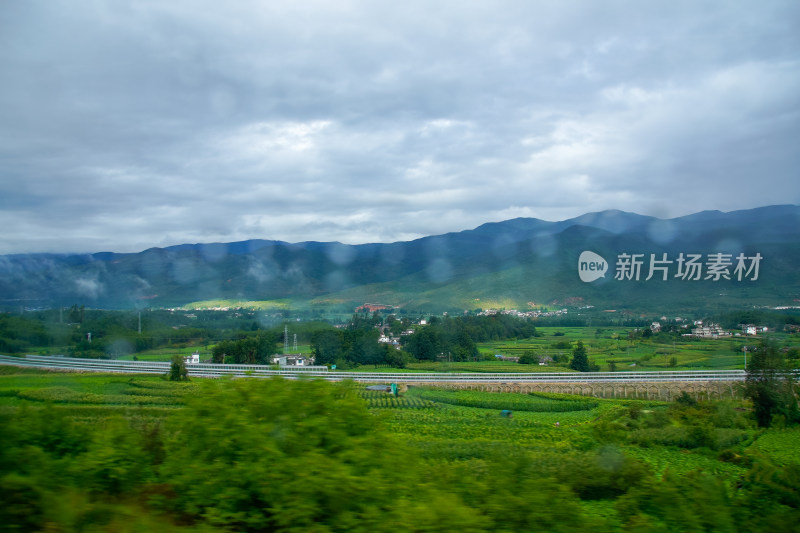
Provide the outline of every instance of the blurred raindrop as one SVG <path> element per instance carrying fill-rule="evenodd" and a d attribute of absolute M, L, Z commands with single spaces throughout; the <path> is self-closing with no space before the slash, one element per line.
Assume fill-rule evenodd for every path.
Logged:
<path fill-rule="evenodd" d="M 624 465 L 624 456 L 619 450 L 612 446 L 604 446 L 599 452 L 597 456 L 597 460 L 600 467 L 608 471 L 617 471 Z"/>
<path fill-rule="evenodd" d="M 235 94 L 226 87 L 220 86 L 213 89 L 209 95 L 209 100 L 210 106 L 214 113 L 218 117 L 225 117 L 234 113 L 237 106 L 237 99 Z"/>
<path fill-rule="evenodd" d="M 181 258 L 174 261 L 172 264 L 171 274 L 173 279 L 180 284 L 189 284 L 198 280 L 198 272 L 193 260 L 186 258 Z"/>
<path fill-rule="evenodd" d="M 133 353 L 134 351 L 133 345 L 125 339 L 116 339 L 107 345 L 105 350 L 107 355 L 113 358 L 124 356 Z"/>
<path fill-rule="evenodd" d="M 452 277 L 453 273 L 453 269 L 450 262 L 443 258 L 439 257 L 432 260 L 426 269 L 429 280 L 435 283 L 443 283 L 449 281 Z"/>
<path fill-rule="evenodd" d="M 78 278 L 74 280 L 77 293 L 92 299 L 96 299 L 100 293 L 106 292 L 103 284 L 95 278 Z"/>
<path fill-rule="evenodd" d="M 217 262 L 227 256 L 228 252 L 226 244 L 216 243 L 211 244 L 205 244 L 200 247 L 200 252 L 205 260 L 211 262 Z"/>
<path fill-rule="evenodd" d="M 666 244 L 672 242 L 677 237 L 678 229 L 674 222 L 671 220 L 656 219 L 647 226 L 647 236 L 653 241 L 660 244 Z"/>
<path fill-rule="evenodd" d="M 555 254 L 558 248 L 558 243 L 556 239 L 553 235 L 545 233 L 536 234 L 530 241 L 531 249 L 538 257 L 547 257 Z"/>
<path fill-rule="evenodd" d="M 143 275 L 150 279 L 156 279 L 163 275 L 167 261 L 165 259 L 158 251 L 150 251 L 143 253 L 140 262 L 140 268 Z"/>
<path fill-rule="evenodd" d="M 342 290 L 348 286 L 349 282 L 349 278 L 345 270 L 341 269 L 332 272 L 326 275 L 324 281 L 326 290 L 331 291 L 337 291 Z"/>
<path fill-rule="evenodd" d="M 735 254 L 743 251 L 743 247 L 742 242 L 736 239 L 730 238 L 724 238 L 717 242 L 712 250 L 707 250 L 707 253 L 722 253 Z"/>
<path fill-rule="evenodd" d="M 516 254 L 516 247 L 512 246 L 517 240 L 506 234 L 502 234 L 493 240 L 492 245 L 492 252 L 496 259 L 503 260 L 512 257 Z"/>
<path fill-rule="evenodd" d="M 270 268 L 263 262 L 251 257 L 249 266 L 247 271 L 247 275 L 253 278 L 260 283 L 264 283 L 269 281 L 274 278 L 274 268 Z"/>
<path fill-rule="evenodd" d="M 386 264 L 395 265 L 400 263 L 403 259 L 405 255 L 405 247 L 401 246 L 382 246 L 380 250 L 380 254 L 381 262 Z"/>
<path fill-rule="evenodd" d="M 344 266 L 352 262 L 356 253 L 354 247 L 342 244 L 334 243 L 326 248 L 326 254 L 332 262 L 339 266 Z"/>

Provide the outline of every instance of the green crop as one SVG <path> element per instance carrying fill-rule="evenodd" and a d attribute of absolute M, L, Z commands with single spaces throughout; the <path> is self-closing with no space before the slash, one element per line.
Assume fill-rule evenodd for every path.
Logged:
<path fill-rule="evenodd" d="M 420 398 L 438 403 L 486 409 L 539 412 L 559 412 L 586 411 L 597 407 L 598 401 L 586 399 L 575 399 L 565 400 L 542 397 L 538 395 L 511 393 L 493 393 L 478 391 L 428 388 L 424 387 L 415 388 L 408 393 Z"/>

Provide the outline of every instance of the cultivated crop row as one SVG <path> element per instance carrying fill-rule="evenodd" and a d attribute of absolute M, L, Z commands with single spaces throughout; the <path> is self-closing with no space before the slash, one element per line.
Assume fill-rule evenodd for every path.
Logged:
<path fill-rule="evenodd" d="M 409 394 L 428 401 L 453 405 L 486 409 L 538 412 L 560 412 L 583 411 L 594 409 L 597 405 L 597 401 L 586 399 L 571 399 L 567 400 L 548 398 L 537 395 L 512 393 L 491 393 L 479 391 L 442 389 L 421 387 L 410 389 Z"/>

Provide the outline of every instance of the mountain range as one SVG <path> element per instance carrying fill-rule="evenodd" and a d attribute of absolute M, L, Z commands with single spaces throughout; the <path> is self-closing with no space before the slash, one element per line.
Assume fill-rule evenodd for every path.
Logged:
<path fill-rule="evenodd" d="M 591 213 L 555 223 L 527 217 L 484 224 L 474 229 L 400 242 L 348 245 L 335 242 L 286 242 L 271 240 L 250 240 L 230 243 L 190 244 L 148 249 L 138 253 L 52 254 L 21 254 L 0 256 L 0 305 L 7 308 L 79 305 L 101 308 L 173 307 L 204 300 L 284 301 L 296 306 L 352 308 L 365 302 L 429 311 L 503 307 L 523 310 L 541 306 L 567 306 L 641 310 L 654 307 L 682 308 L 766 305 L 771 306 L 800 306 L 800 206 L 784 205 L 729 212 L 707 211 L 668 220 L 614 210 Z M 582 251 L 599 260 L 578 264 Z M 583 282 L 580 270 L 597 278 Z"/>

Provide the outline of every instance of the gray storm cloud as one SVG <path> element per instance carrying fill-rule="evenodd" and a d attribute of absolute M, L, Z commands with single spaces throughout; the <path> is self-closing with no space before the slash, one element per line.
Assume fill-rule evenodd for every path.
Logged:
<path fill-rule="evenodd" d="M 472 228 L 483 223 L 523 216 L 556 221 L 607 208 L 668 218 L 708 209 L 728 210 L 800 202 L 797 108 L 800 103 L 800 4 L 785 0 L 755 6 L 745 3 L 645 2 L 495 3 L 283 2 L 75 2 L 34 0 L 0 6 L 0 70 L 0 227 L 0 253 L 138 251 L 155 246 L 262 238 L 289 241 L 389 242 Z M 189 283 L 200 275 L 190 264 L 162 266 L 155 257 L 151 265 Z M 207 247 L 202 251 L 211 261 L 226 259 L 223 247 Z M 669 240 L 669 227 L 652 227 L 653 238 Z M 333 248 L 328 259 L 343 266 L 349 261 Z"/>

